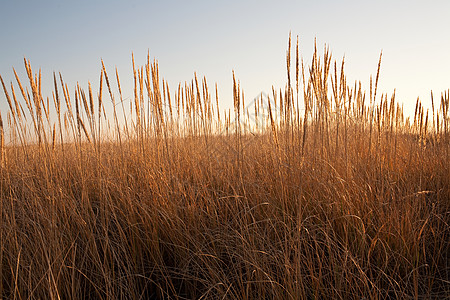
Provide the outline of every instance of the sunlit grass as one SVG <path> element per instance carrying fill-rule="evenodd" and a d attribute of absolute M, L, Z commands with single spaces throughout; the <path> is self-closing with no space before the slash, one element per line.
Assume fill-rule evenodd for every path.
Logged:
<path fill-rule="evenodd" d="M 330 52 L 326 49 L 321 57 L 316 49 L 310 64 L 305 67 L 297 49 L 291 63 L 291 43 L 289 38 L 287 87 L 249 103 L 233 74 L 234 110 L 220 111 L 217 88 L 211 92 L 205 79 L 195 78 L 170 93 L 168 84 L 160 79 L 157 63 L 149 61 L 140 69 L 133 65 L 135 86 L 132 112 L 123 105 L 118 73 L 111 77 L 103 66 L 97 95 L 78 86 L 70 91 L 60 75 L 54 75 L 54 91 L 48 98 L 41 93 L 41 73 L 33 74 L 29 61 L 25 63 L 29 84 L 26 88 L 19 78 L 9 86 L 1 80 L 10 110 L 3 113 L 0 182 L 1 203 L 0 297 L 11 299 L 159 298 L 184 299 L 319 299 L 442 298 L 449 294 L 449 231 L 450 191 L 449 92 L 432 101 L 432 110 L 425 110 L 418 101 L 414 118 L 406 118 L 395 97 L 377 93 L 378 71 L 367 93 L 359 83 L 347 84 L 343 62 L 332 63 Z M 104 107 L 114 104 L 112 116 L 106 116 Z"/>

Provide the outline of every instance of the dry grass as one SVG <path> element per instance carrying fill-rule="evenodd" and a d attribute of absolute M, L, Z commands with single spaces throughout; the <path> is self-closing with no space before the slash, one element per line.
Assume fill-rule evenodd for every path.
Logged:
<path fill-rule="evenodd" d="M 79 85 L 71 92 L 60 76 L 54 76 L 53 102 L 42 96 L 40 72 L 34 76 L 29 62 L 25 62 L 30 87 L 25 87 L 16 76 L 21 98 L 1 80 L 10 109 L 1 125 L 2 148 L 0 178 L 1 243 L 0 254 L 0 297 L 11 299 L 149 299 L 319 299 L 442 298 L 450 294 L 449 246 L 450 192 L 449 93 L 442 94 L 439 105 L 433 101 L 432 111 L 425 111 L 419 101 L 413 121 L 404 117 L 401 106 L 385 93 L 377 98 L 378 70 L 374 85 L 367 96 L 359 83 L 348 85 L 343 71 L 344 63 L 332 63 L 330 53 L 326 48 L 321 58 L 316 49 L 307 73 L 299 56 L 297 40 L 295 67 L 295 83 L 291 83 L 289 66 L 287 87 L 245 107 L 244 94 L 234 76 L 234 110 L 220 114 L 217 92 L 213 101 L 205 78 L 180 85 L 172 95 L 166 82 L 159 78 L 158 63 L 148 60 L 144 67 L 136 67 L 133 62 L 135 88 L 132 115 L 116 102 L 115 84 L 123 100 L 117 70 L 114 83 L 102 63 L 99 94 L 94 98 L 90 85 L 87 95 Z M 106 91 L 114 107 L 112 119 L 106 117 L 104 105 L 110 105 L 102 89 Z M 286 64 L 291 65 L 290 37 Z M 301 111 L 299 104 L 302 100 L 306 109 Z M 122 113 L 126 122 L 118 120 Z"/>

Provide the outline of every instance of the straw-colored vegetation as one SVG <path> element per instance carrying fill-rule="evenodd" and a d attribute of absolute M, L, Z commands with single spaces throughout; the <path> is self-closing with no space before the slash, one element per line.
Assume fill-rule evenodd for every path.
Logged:
<path fill-rule="evenodd" d="M 159 78 L 158 64 L 149 60 L 143 68 L 133 65 L 135 86 L 131 109 L 127 101 L 124 105 L 117 70 L 113 76 L 102 63 L 99 92 L 93 93 L 90 83 L 86 92 L 78 84 L 73 91 L 66 85 L 61 75 L 54 75 L 54 91 L 48 98 L 41 93 L 41 73 L 33 74 L 29 61 L 25 61 L 28 84 L 17 76 L 13 84 L 1 80 L 10 111 L 2 111 L 0 189 L 0 299 L 149 299 L 327 299 L 440 298 L 450 295 L 449 264 L 450 179 L 449 92 L 432 101 L 432 108 L 427 110 L 417 101 L 414 118 L 406 118 L 394 96 L 376 93 L 380 65 L 368 92 L 363 91 L 360 83 L 348 84 L 344 72 L 344 62 L 334 63 L 326 47 L 321 57 L 315 50 L 310 64 L 304 64 L 297 51 L 292 51 L 289 38 L 287 83 L 285 88 L 247 104 L 238 82 L 234 80 L 234 110 L 220 111 L 217 88 L 211 92 L 206 80 L 195 78 L 172 92 L 167 83 Z"/>

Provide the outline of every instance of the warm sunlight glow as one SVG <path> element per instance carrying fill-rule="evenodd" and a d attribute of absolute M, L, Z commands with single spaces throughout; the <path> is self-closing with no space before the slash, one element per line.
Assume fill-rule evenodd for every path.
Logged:
<path fill-rule="evenodd" d="M 449 1 L 417 2 L 303 1 L 77 1 L 4 1 L 0 6 L 0 209 L 0 299 L 443 299 L 449 296 L 450 152 L 450 78 Z"/>

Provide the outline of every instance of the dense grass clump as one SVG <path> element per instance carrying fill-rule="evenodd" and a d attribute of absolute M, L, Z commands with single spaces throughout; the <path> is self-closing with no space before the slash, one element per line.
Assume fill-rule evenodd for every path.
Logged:
<path fill-rule="evenodd" d="M 347 85 L 343 63 L 333 65 L 327 48 L 320 58 L 316 49 L 307 72 L 296 48 L 295 79 L 291 75 L 291 42 L 289 38 L 286 88 L 246 105 L 239 83 L 234 79 L 234 109 L 220 113 L 217 92 L 212 96 L 205 78 L 180 85 L 174 94 L 159 76 L 158 64 L 149 60 L 143 68 L 133 67 L 135 84 L 133 110 L 124 109 L 118 72 L 111 78 L 102 63 L 99 93 L 94 97 L 90 84 L 87 92 L 78 86 L 70 92 L 61 75 L 54 77 L 54 90 L 50 100 L 41 94 L 41 73 L 33 75 L 29 61 L 25 61 L 29 84 L 26 88 L 18 77 L 9 87 L 1 80 L 10 109 L 1 127 L 0 209 L 0 298 L 17 299 L 170 299 L 323 299 L 442 298 L 450 294 L 449 262 L 450 178 L 449 92 L 443 93 L 439 101 L 432 100 L 432 110 L 426 110 L 417 102 L 414 119 L 405 118 L 395 96 L 377 95 L 378 72 L 368 94 L 362 90 L 360 83 Z M 105 106 L 114 108 L 111 117 L 106 116 Z"/>

